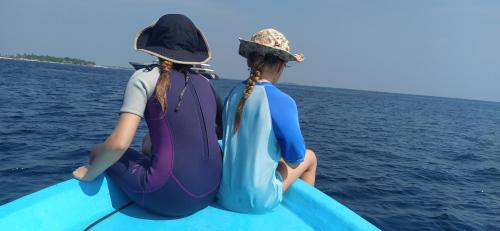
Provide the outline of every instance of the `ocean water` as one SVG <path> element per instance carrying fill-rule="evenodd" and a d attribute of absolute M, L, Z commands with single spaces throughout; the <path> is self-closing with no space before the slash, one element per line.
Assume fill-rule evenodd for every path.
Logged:
<path fill-rule="evenodd" d="M 317 180 L 318 188 L 384 230 L 500 230 L 500 103 L 408 95 L 290 85 L 278 85 L 281 89 L 291 95 L 297 102 L 302 130 L 308 147 L 315 151 L 319 162 Z M 0 60 L 0 205 L 64 180 L 71 178 L 71 171 L 87 161 L 89 149 L 95 144 L 104 140 L 111 131 L 117 118 L 125 85 L 133 71 L 129 70 L 110 69 L 20 61 Z M 213 81 L 218 91 L 225 95 L 238 81 L 228 80 Z M 132 146 L 138 149 L 141 137 L 146 133 L 146 126 L 142 124 Z"/>

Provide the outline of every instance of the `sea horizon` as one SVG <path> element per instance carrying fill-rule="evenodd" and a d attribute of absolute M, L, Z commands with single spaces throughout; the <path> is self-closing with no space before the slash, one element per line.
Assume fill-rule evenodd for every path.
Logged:
<path fill-rule="evenodd" d="M 383 91 L 367 89 L 344 88 L 340 87 L 330 86 L 322 86 L 311 84 L 303 83 L 299 83 L 289 82 L 285 80 L 281 80 L 276 84 L 281 85 L 292 85 L 312 87 L 342 90 L 346 90 L 367 92 L 388 94 L 403 95 L 421 97 L 431 97 L 447 99 L 456 100 L 463 100 L 483 102 L 490 103 L 500 103 L 500 100 L 496 101 L 496 100 L 481 99 L 469 98 L 456 97 L 433 95 L 419 94 L 413 93 L 397 92 Z M 83 65 L 67 63 L 62 63 L 45 61 L 24 59 L 19 59 L 1 56 L 0 55 L 0 60 L 8 60 L 19 61 L 34 62 L 55 64 L 80 66 L 94 68 L 102 68 L 111 69 L 128 70 L 135 71 L 133 67 L 115 66 L 109 66 L 97 64 L 93 66 L 87 65 Z M 240 79 L 228 78 L 220 77 L 220 79 L 229 80 L 239 81 L 239 80 L 243 81 L 245 79 Z"/>

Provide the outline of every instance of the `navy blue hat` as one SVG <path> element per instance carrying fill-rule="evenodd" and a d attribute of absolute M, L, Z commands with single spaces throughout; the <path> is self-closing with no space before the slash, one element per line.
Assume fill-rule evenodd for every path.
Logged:
<path fill-rule="evenodd" d="M 138 51 L 142 51 L 154 56 L 180 64 L 199 64 L 208 62 L 211 58 L 211 53 L 206 39 L 202 32 L 198 29 L 188 17 L 180 14 L 168 14 L 159 18 L 156 22 L 142 30 L 137 35 L 134 42 L 134 49 Z"/>

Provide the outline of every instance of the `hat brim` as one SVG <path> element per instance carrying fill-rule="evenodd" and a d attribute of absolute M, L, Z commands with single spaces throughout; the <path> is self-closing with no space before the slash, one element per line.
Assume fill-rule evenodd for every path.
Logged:
<path fill-rule="evenodd" d="M 255 42 L 249 41 L 239 38 L 240 43 L 239 52 L 240 55 L 246 58 L 252 53 L 255 52 L 262 55 L 271 54 L 275 55 L 281 59 L 286 62 L 291 61 L 302 62 L 304 59 L 304 55 L 300 53 L 294 54 L 291 53 L 284 50 L 260 44 Z"/>
<path fill-rule="evenodd" d="M 141 51 L 160 58 L 176 63 L 183 64 L 200 64 L 207 63 L 211 58 L 211 51 L 208 45 L 206 38 L 202 32 L 196 27 L 198 36 L 202 38 L 207 51 L 199 52 L 191 52 L 184 50 L 175 50 L 166 48 L 162 46 L 155 46 L 147 45 L 149 39 L 152 33 L 155 22 L 151 25 L 138 32 L 134 40 L 134 50 Z"/>

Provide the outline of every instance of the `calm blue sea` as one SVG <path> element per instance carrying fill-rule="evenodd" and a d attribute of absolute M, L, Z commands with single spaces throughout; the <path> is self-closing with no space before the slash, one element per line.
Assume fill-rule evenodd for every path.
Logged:
<path fill-rule="evenodd" d="M 500 230 L 500 103 L 408 95 L 290 85 L 278 85 L 296 100 L 299 109 L 302 129 L 307 145 L 316 152 L 319 160 L 317 187 L 384 230 Z M 0 60 L 0 205 L 22 196 L 70 178 L 72 170 L 87 161 L 89 149 L 93 144 L 103 141 L 111 131 L 117 118 L 125 85 L 133 71 L 19 61 Z M 229 80 L 213 81 L 218 90 L 224 94 L 239 81 Z M 142 137 L 147 130 L 143 123 L 137 137 Z M 135 139 L 134 147 L 139 147 L 139 139 Z"/>

